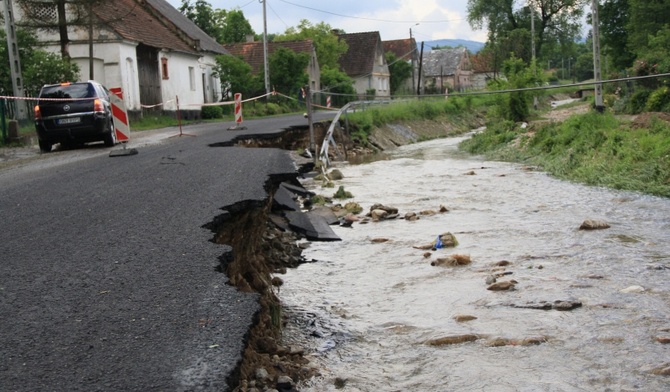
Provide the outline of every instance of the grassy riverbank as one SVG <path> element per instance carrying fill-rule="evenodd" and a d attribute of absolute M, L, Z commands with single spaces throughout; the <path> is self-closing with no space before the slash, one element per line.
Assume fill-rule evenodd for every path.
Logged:
<path fill-rule="evenodd" d="M 559 178 L 585 184 L 646 193 L 670 198 L 670 113 L 644 113 L 633 116 L 617 116 L 608 111 L 602 114 L 590 109 L 588 102 L 580 102 L 552 110 L 549 102 L 557 97 L 541 97 L 539 110 L 531 112 L 531 121 L 526 125 L 502 120 L 498 114 L 496 96 L 472 96 L 402 102 L 376 106 L 350 115 L 349 120 L 352 126 L 351 138 L 363 146 L 378 138 L 379 132 L 394 133 L 394 129 L 389 130 L 389 124 L 407 125 L 419 138 L 391 141 L 397 145 L 415 141 L 447 136 L 467 131 L 478 122 L 487 124 L 487 129 L 461 144 L 461 150 L 483 155 L 490 159 L 523 163 L 535 166 Z"/>
<path fill-rule="evenodd" d="M 486 131 L 478 134 L 461 144 L 462 149 L 474 154 L 482 154 L 491 159 L 518 162 L 536 166 L 559 178 L 586 184 L 641 192 L 670 198 L 670 115 L 663 113 L 646 113 L 632 117 L 618 117 L 610 113 L 599 114 L 593 110 L 583 114 L 574 115 L 561 122 L 535 122 L 526 127 L 511 122 L 497 121 L 489 123 Z"/>

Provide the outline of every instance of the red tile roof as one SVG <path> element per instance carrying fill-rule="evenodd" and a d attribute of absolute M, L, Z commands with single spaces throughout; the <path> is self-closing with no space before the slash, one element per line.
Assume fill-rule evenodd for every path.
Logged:
<path fill-rule="evenodd" d="M 147 10 L 143 7 L 142 3 L 136 0 L 116 0 L 112 1 L 98 2 L 94 8 L 94 12 L 98 18 L 106 23 L 108 27 L 114 30 L 121 38 L 162 49 L 168 49 L 190 53 L 197 53 L 196 48 L 190 46 L 178 36 L 176 32 L 169 28 Z"/>
<path fill-rule="evenodd" d="M 411 39 L 404 39 L 385 41 L 382 42 L 385 53 L 391 52 L 397 57 L 395 58 L 404 59 L 408 61 L 412 59 L 412 56 L 416 50 L 416 45 L 415 41 L 412 37 Z"/>
<path fill-rule="evenodd" d="M 222 46 L 232 55 L 240 57 L 252 67 L 252 73 L 256 74 L 262 70 L 264 65 L 263 42 L 258 41 L 254 42 L 231 44 L 226 44 Z M 313 42 L 310 40 L 305 40 L 301 41 L 290 41 L 268 42 L 268 56 L 272 55 L 277 49 L 281 47 L 290 49 L 297 53 L 307 53 L 311 55 L 313 50 Z"/>

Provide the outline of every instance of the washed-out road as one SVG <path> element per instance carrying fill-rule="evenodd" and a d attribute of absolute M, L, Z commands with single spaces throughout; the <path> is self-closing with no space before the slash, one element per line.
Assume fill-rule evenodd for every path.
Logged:
<path fill-rule="evenodd" d="M 246 121 L 247 130 L 227 131 L 231 123 L 191 125 L 182 129 L 168 128 L 155 133 L 132 133 L 129 147 L 138 148 L 137 156 L 109 157 L 110 149 L 91 145 L 81 149 L 37 155 L 11 164 L 0 165 L 0 391 L 227 391 L 227 377 L 241 359 L 245 336 L 259 307 L 257 294 L 241 292 L 228 284 L 227 277 L 215 269 L 221 256 L 231 249 L 213 242 L 214 233 L 203 227 L 222 213 L 222 208 L 245 200 L 266 200 L 265 184 L 269 175 L 295 173 L 296 168 L 288 153 L 277 149 L 249 149 L 237 147 L 211 147 L 240 135 L 275 133 L 288 126 L 307 124 L 301 115 Z"/>

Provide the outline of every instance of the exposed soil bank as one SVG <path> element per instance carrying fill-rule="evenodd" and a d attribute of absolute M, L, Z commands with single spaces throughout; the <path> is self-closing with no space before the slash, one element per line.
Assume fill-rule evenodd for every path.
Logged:
<path fill-rule="evenodd" d="M 301 348 L 280 346 L 282 323 L 281 303 L 277 296 L 282 280 L 276 277 L 272 278 L 272 274 L 285 272 L 287 268 L 295 267 L 304 262 L 301 248 L 297 245 L 298 235 L 281 227 L 276 223 L 280 212 L 273 216 L 273 195 L 283 181 L 298 185 L 295 173 L 271 177 L 266 184 L 268 198 L 264 201 L 246 201 L 228 207 L 225 212 L 207 227 L 215 232 L 214 242 L 231 246 L 233 250 L 223 255 L 220 260 L 220 271 L 226 273 L 232 285 L 243 291 L 253 291 L 259 293 L 261 309 L 255 316 L 255 326 L 249 331 L 242 361 L 227 381 L 230 387 L 236 391 L 273 390 L 290 391 L 295 381 L 310 377 L 314 374 L 314 370 L 308 366 L 308 362 L 303 356 L 304 352 Z"/>

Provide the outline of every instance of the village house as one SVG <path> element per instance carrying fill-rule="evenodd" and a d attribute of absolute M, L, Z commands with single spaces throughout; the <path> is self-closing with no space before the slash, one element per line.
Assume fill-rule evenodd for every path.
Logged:
<path fill-rule="evenodd" d="M 457 91 L 463 91 L 471 88 L 472 66 L 467 49 L 463 47 L 433 50 L 424 54 L 422 66 L 422 75 L 425 89 L 425 93 L 441 94 L 445 93 L 447 89 Z"/>
<path fill-rule="evenodd" d="M 407 39 L 403 39 L 384 41 L 383 42 L 384 53 L 392 52 L 399 61 L 405 61 L 411 65 L 412 69 L 412 73 L 411 77 L 405 80 L 401 87 L 399 92 L 411 94 L 415 93 L 421 84 L 418 78 L 419 54 L 417 48 L 416 42 L 414 38 Z"/>
<path fill-rule="evenodd" d="M 303 40 L 301 41 L 268 42 L 268 56 L 271 56 L 274 52 L 280 48 L 285 48 L 297 53 L 305 53 L 309 55 L 309 64 L 305 70 L 308 75 L 309 80 L 309 84 L 311 91 L 318 91 L 321 89 L 320 76 L 320 69 L 317 58 L 315 48 L 311 40 Z M 264 51 L 263 42 L 255 41 L 250 37 L 249 41 L 244 43 L 228 44 L 222 45 L 230 54 L 241 58 L 252 67 L 252 74 L 256 75 L 264 71 Z M 280 92 L 288 95 L 292 92 Z"/>
<path fill-rule="evenodd" d="M 184 117 L 199 117 L 202 104 L 220 100 L 221 82 L 214 74 L 216 56 L 227 54 L 226 50 L 165 0 L 116 0 L 96 3 L 92 10 L 91 37 L 88 27 L 68 26 L 68 48 L 71 59 L 80 66 L 80 80 L 94 79 L 109 88 L 121 87 L 123 91 L 123 98 L 130 115 L 140 115 L 143 108 L 154 108 L 158 110 L 173 111 L 177 110 L 177 98 Z M 58 19 L 56 4 L 51 2 L 40 4 L 31 3 L 30 7 L 21 8 L 21 3 L 14 2 L 17 25 L 26 24 L 36 20 L 47 23 L 56 23 Z M 52 30 L 38 30 L 38 39 L 43 43 L 46 50 L 60 53 L 60 42 L 58 34 Z M 71 21 L 75 11 L 72 4 L 66 4 L 66 17 Z M 90 72 L 90 57 L 93 64 L 93 73 Z"/>
<path fill-rule="evenodd" d="M 340 57 L 339 62 L 341 69 L 350 77 L 354 80 L 354 88 L 360 98 L 365 99 L 370 99 L 379 98 L 386 99 L 390 98 L 390 74 L 387 63 L 385 58 L 385 54 L 379 32 L 360 32 L 362 33 L 338 34 L 338 37 L 346 42 L 349 50 Z"/>

